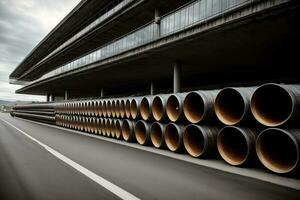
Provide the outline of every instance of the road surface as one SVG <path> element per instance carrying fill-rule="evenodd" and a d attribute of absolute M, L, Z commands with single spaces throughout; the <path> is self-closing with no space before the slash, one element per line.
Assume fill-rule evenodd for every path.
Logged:
<path fill-rule="evenodd" d="M 111 142 L 82 135 L 16 118 L 13 118 L 6 114 L 0 114 L 0 199 L 73 199 L 118 199 L 123 196 L 117 194 L 118 189 L 111 189 L 102 185 L 54 155 L 38 143 L 29 138 L 26 134 L 47 146 L 106 181 L 131 195 L 123 198 L 131 199 L 134 197 L 142 199 L 223 199 L 233 200 L 248 199 L 273 199 L 300 199 L 300 191 L 255 179 L 226 172 L 194 164 Z"/>

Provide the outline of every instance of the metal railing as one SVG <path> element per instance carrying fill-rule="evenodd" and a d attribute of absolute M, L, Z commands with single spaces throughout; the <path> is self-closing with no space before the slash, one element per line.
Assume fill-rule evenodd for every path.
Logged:
<path fill-rule="evenodd" d="M 39 62 L 35 65 L 38 65 L 50 57 L 64 48 L 69 45 L 82 36 L 91 30 L 105 20 L 120 10 L 126 6 L 130 3 L 134 1 L 135 0 L 123 0 L 114 7 L 106 12 L 91 23 L 76 34 L 69 39 L 54 50 Z"/>
<path fill-rule="evenodd" d="M 113 41 L 86 55 L 72 61 L 48 73 L 33 82 L 35 82 L 72 70 L 88 65 L 94 62 L 108 58 L 145 44 L 188 28 L 197 24 L 205 22 L 210 19 L 224 14 L 234 9 L 238 8 L 256 0 L 197 0 L 161 17 L 160 23 L 156 23 L 153 21 L 124 36 Z"/>

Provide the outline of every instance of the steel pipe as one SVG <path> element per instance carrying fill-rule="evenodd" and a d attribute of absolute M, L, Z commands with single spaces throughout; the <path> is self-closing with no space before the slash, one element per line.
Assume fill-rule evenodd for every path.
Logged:
<path fill-rule="evenodd" d="M 196 91 L 190 92 L 185 96 L 183 106 L 183 111 L 185 116 L 188 121 L 192 123 L 207 122 L 211 120 L 215 115 L 214 110 L 214 101 L 217 94 L 217 90 L 206 91 L 202 90 L 204 91 Z"/>
<path fill-rule="evenodd" d="M 186 94 L 184 93 L 180 93 L 176 94 L 170 95 L 167 101 L 166 110 L 167 115 L 170 120 L 170 121 L 175 122 L 179 121 L 183 116 L 184 115 L 183 110 L 183 102 L 185 98 Z"/>
<path fill-rule="evenodd" d="M 116 116 L 116 101 L 117 100 L 113 99 L 111 101 L 111 115 L 114 119 Z"/>
<path fill-rule="evenodd" d="M 290 129 L 286 130 L 277 128 L 268 128 L 260 133 L 257 139 L 256 144 L 256 152 L 261 163 L 267 168 L 273 172 L 280 174 L 295 174 L 299 173 L 299 169 L 300 163 L 299 159 L 300 157 L 300 129 Z"/>
<path fill-rule="evenodd" d="M 176 123 L 170 123 L 166 126 L 165 131 L 165 142 L 169 150 L 173 151 L 174 152 L 179 152 L 183 150 L 183 136 L 184 126 L 175 124 Z"/>
<path fill-rule="evenodd" d="M 191 156 L 196 157 L 205 157 L 211 155 L 212 155 L 217 152 L 217 143 L 218 129 L 214 127 L 202 126 L 197 125 L 193 124 L 190 124 L 185 128 L 183 136 L 183 140 L 184 146 L 186 150 Z"/>
<path fill-rule="evenodd" d="M 114 127 L 115 125 L 115 134 L 117 139 L 121 139 L 122 137 L 122 120 L 115 120 Z"/>
<path fill-rule="evenodd" d="M 289 85 L 269 83 L 259 87 L 254 93 L 251 99 L 251 110 L 256 120 L 262 124 L 266 126 L 274 127 L 282 125 L 288 122 L 296 122 L 300 117 L 300 85 Z"/>
<path fill-rule="evenodd" d="M 126 103 L 125 99 L 121 99 L 120 102 L 119 110 L 120 114 L 120 118 L 124 118 L 125 116 L 125 101 Z"/>
<path fill-rule="evenodd" d="M 153 97 L 149 96 L 145 97 L 143 97 L 140 104 L 140 111 L 142 119 L 146 121 L 149 120 L 151 120 L 153 117 L 151 107 L 152 109 L 152 105 Z"/>
<path fill-rule="evenodd" d="M 134 128 L 134 122 L 127 119 L 125 119 L 122 124 L 122 137 L 123 137 L 125 141 L 130 142 L 134 141 L 135 137 Z"/>
<path fill-rule="evenodd" d="M 255 153 L 255 143 L 257 135 L 256 132 L 248 128 L 244 128 L 232 126 L 227 126 L 220 130 L 220 131 L 218 135 L 217 142 L 217 147 L 220 154 L 223 159 L 228 163 L 235 166 L 239 166 L 249 164 L 249 162 L 253 161 L 253 160 Z"/>
<path fill-rule="evenodd" d="M 165 143 L 165 139 L 164 137 L 166 125 L 158 122 L 154 122 L 151 126 L 150 131 L 150 136 L 153 146 L 157 148 L 163 148 L 167 145 Z"/>
<path fill-rule="evenodd" d="M 125 114 L 126 118 L 130 118 L 131 116 L 130 103 L 131 105 L 131 99 L 127 99 L 125 103 Z"/>
<path fill-rule="evenodd" d="M 153 116 L 156 121 L 161 121 L 167 116 L 166 111 L 166 109 L 167 101 L 170 95 L 156 95 L 153 100 L 152 103 L 152 108 L 151 108 Z"/>
<path fill-rule="evenodd" d="M 139 118 L 141 113 L 140 114 L 140 110 L 141 106 L 140 108 L 141 100 L 143 98 L 139 97 L 136 97 L 132 99 L 130 103 L 130 114 L 133 119 L 135 119 Z"/>
<path fill-rule="evenodd" d="M 135 123 L 135 127 L 134 129 L 135 133 L 135 137 L 138 143 L 142 145 L 149 145 L 151 143 L 150 132 L 150 124 L 142 120 L 139 120 L 139 121 Z"/>
<path fill-rule="evenodd" d="M 235 88 L 231 87 L 227 87 L 227 88 L 222 89 L 218 94 L 215 101 L 215 111 L 217 116 L 220 121 L 226 125 L 235 125 L 242 122 L 243 121 L 248 121 L 248 122 L 253 118 L 252 115 L 250 107 L 250 101 L 253 94 L 256 88 L 252 87 Z"/>

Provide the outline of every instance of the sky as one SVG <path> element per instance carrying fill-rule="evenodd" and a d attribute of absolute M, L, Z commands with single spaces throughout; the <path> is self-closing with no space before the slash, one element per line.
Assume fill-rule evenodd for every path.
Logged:
<path fill-rule="evenodd" d="M 9 84 L 9 75 L 15 68 L 46 35 L 77 5 L 81 0 L 0 0 L 0 100 L 4 100 L 13 101 L 17 100 L 36 101 L 45 101 L 46 97 L 42 96 L 26 95 L 15 94 L 15 90 L 19 89 L 21 86 Z"/>

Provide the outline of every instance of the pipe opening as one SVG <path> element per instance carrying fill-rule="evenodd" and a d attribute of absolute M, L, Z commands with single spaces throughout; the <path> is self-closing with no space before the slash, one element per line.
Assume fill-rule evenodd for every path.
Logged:
<path fill-rule="evenodd" d="M 120 139 L 122 133 L 121 124 L 119 120 L 117 120 L 115 124 L 115 134 L 117 139 Z"/>
<path fill-rule="evenodd" d="M 137 100 L 133 99 L 130 104 L 130 113 L 133 119 L 135 119 L 137 117 L 138 113 L 138 104 Z"/>
<path fill-rule="evenodd" d="M 107 100 L 106 109 L 106 113 L 109 118 L 112 114 L 112 107 L 111 106 L 112 104 L 110 100 L 108 102 Z"/>
<path fill-rule="evenodd" d="M 115 116 L 118 118 L 120 115 L 120 105 L 121 101 L 119 99 L 115 101 Z"/>
<path fill-rule="evenodd" d="M 203 118 L 204 112 L 204 106 L 205 108 L 204 102 L 201 96 L 195 92 L 191 92 L 185 98 L 183 107 L 184 113 L 187 119 L 192 123 L 196 123 L 200 122 Z"/>
<path fill-rule="evenodd" d="M 105 101 L 103 101 L 102 106 L 102 113 L 105 118 L 107 114 L 107 102 Z"/>
<path fill-rule="evenodd" d="M 138 143 L 143 145 L 146 141 L 147 137 L 147 133 L 146 124 L 144 122 L 140 121 L 139 120 L 136 124 L 135 129 L 135 133 L 136 139 L 138 142 Z"/>
<path fill-rule="evenodd" d="M 156 119 L 154 120 L 160 121 L 163 117 L 164 112 L 163 103 L 161 98 L 157 96 L 157 97 L 154 98 L 152 105 L 152 109 L 153 117 Z"/>
<path fill-rule="evenodd" d="M 111 103 L 111 113 L 112 117 L 115 117 L 116 115 L 116 104 L 115 100 L 112 100 Z"/>
<path fill-rule="evenodd" d="M 167 126 L 165 130 L 165 141 L 168 148 L 172 151 L 176 151 L 179 147 L 180 143 L 180 139 L 179 134 L 177 129 L 174 124 L 171 124 L 167 125 Z"/>
<path fill-rule="evenodd" d="M 298 152 L 298 148 L 296 144 L 289 134 L 282 130 L 278 129 L 267 129 L 258 136 L 256 149 L 258 156 L 263 165 L 272 171 L 278 173 L 287 173 L 293 170 L 296 166 L 298 162 L 299 158 Z"/>
<path fill-rule="evenodd" d="M 130 118 L 131 114 L 130 104 L 130 100 L 128 99 L 126 100 L 125 109 L 125 113 L 127 118 Z"/>
<path fill-rule="evenodd" d="M 141 115 L 144 120 L 148 120 L 149 117 L 151 113 L 150 104 L 147 98 L 143 98 L 141 102 L 141 106 L 140 104 L 141 108 L 140 109 Z"/>
<path fill-rule="evenodd" d="M 273 84 L 269 84 L 261 87 L 257 89 L 253 95 L 251 102 L 251 107 L 253 114 L 258 121 L 267 126 L 277 126 L 282 124 L 288 120 L 293 111 L 293 101 L 290 95 L 285 89 L 280 86 Z"/>
<path fill-rule="evenodd" d="M 180 103 L 178 99 L 175 95 L 171 95 L 168 99 L 167 102 L 166 111 L 168 116 L 170 120 L 174 122 L 177 121 L 180 115 L 181 110 L 180 109 Z"/>
<path fill-rule="evenodd" d="M 125 141 L 128 141 L 130 137 L 131 127 L 128 121 L 126 120 L 125 119 L 122 125 L 122 135 Z"/>
<path fill-rule="evenodd" d="M 120 102 L 119 110 L 120 114 L 120 117 L 123 118 L 124 118 L 125 114 L 125 100 L 122 99 Z"/>
<path fill-rule="evenodd" d="M 196 126 L 192 125 L 189 126 L 188 125 L 184 132 L 183 140 L 185 148 L 190 155 L 194 157 L 198 157 L 202 155 L 204 151 L 205 141 L 203 134 L 201 130 L 201 129 Z"/>
<path fill-rule="evenodd" d="M 163 142 L 163 129 L 161 127 L 158 123 L 154 123 L 151 127 L 150 136 L 152 143 L 156 148 L 160 148 Z"/>
<path fill-rule="evenodd" d="M 244 163 L 247 158 L 248 154 L 248 144 L 245 137 L 242 132 L 238 129 L 234 127 L 225 127 L 219 132 L 217 144 L 218 149 L 220 154 L 225 161 L 232 165 L 240 165 Z"/>
<path fill-rule="evenodd" d="M 236 90 L 231 88 L 226 88 L 219 93 L 216 98 L 215 105 L 215 110 L 216 114 L 220 121 L 227 125 L 233 125 L 239 123 L 242 119 L 245 113 L 245 103 L 243 98 L 240 93 Z"/>

